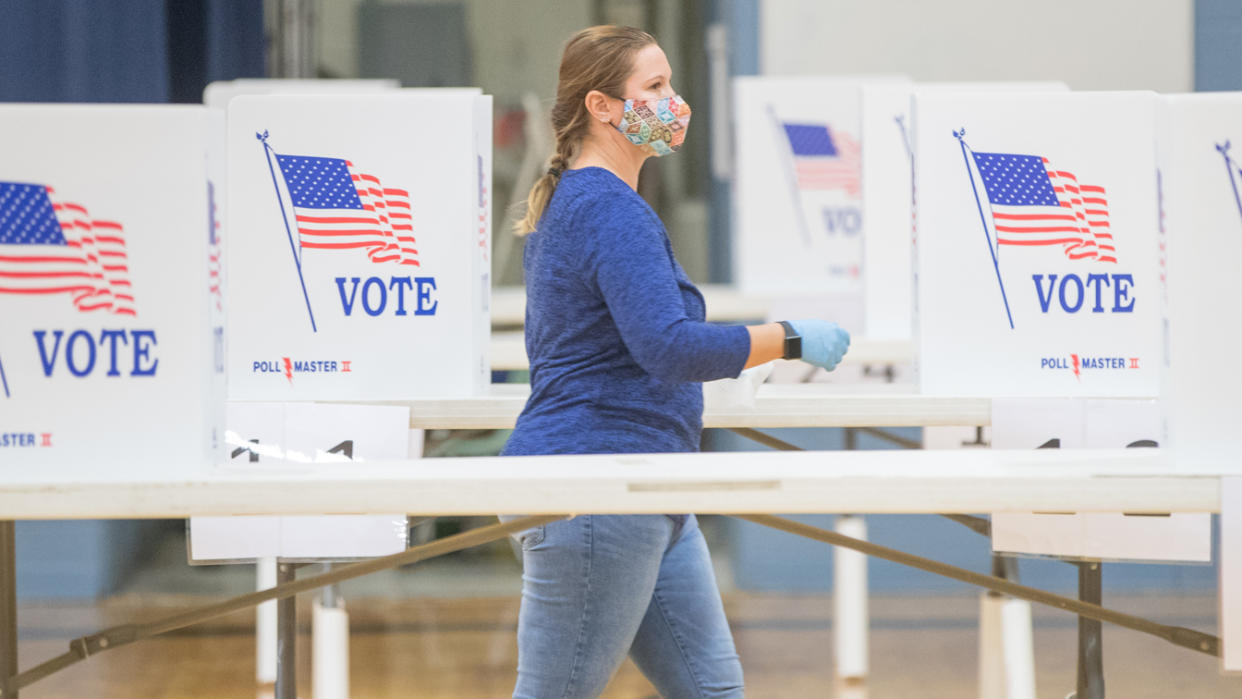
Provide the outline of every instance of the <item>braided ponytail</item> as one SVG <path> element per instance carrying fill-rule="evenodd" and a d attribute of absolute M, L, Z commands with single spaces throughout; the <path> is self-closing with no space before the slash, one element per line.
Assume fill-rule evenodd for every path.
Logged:
<path fill-rule="evenodd" d="M 523 236 L 535 230 L 563 174 L 575 159 L 590 122 L 590 115 L 585 106 L 585 96 L 592 90 L 599 90 L 610 95 L 618 95 L 623 91 L 625 82 L 632 71 L 634 54 L 639 50 L 656 42 L 652 36 L 638 29 L 611 25 L 602 25 L 581 30 L 570 39 L 565 48 L 560 66 L 556 102 L 551 112 L 551 119 L 556 141 L 555 153 L 548 160 L 549 169 L 536 180 L 526 200 L 526 213 L 514 224 L 514 234 Z"/>

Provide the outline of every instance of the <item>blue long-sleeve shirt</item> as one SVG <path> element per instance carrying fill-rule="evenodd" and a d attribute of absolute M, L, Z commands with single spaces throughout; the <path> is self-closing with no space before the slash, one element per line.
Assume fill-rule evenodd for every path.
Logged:
<path fill-rule="evenodd" d="M 592 167 L 565 171 L 536 229 L 526 240 L 524 258 L 527 298 L 524 336 L 531 369 L 532 393 L 502 454 L 639 453 L 698 451 L 702 426 L 702 381 L 739 376 L 751 348 L 745 327 L 706 324 L 704 299 L 676 260 L 659 217 L 634 190 L 606 169 Z"/>

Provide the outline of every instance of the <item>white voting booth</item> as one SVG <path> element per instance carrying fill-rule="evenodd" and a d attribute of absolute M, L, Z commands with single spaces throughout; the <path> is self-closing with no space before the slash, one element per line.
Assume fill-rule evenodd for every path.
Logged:
<path fill-rule="evenodd" d="M 1164 301 L 1157 200 L 1155 95 L 1147 93 L 1005 94 L 927 90 L 913 97 L 914 194 L 917 208 L 915 254 L 917 369 L 924 394 L 992 396 L 992 447 L 1013 449 L 1157 447 L 1165 442 L 1157 397 L 1164 351 L 1161 333 Z M 996 552 L 1061 556 L 1077 560 L 1210 561 L 1212 520 L 1204 514 L 1132 516 L 1121 513 L 1077 513 L 1068 509 L 1035 513 L 995 512 L 991 519 L 991 543 Z M 1021 602 L 984 597 L 981 650 L 998 645 L 1005 659 L 996 673 L 981 664 L 980 684 L 1010 696 L 1031 696 L 1029 612 Z"/>
<path fill-rule="evenodd" d="M 999 448 L 1112 448 L 1157 446 L 1163 441 L 1157 397 L 1163 353 L 1161 335 L 1163 298 L 1156 199 L 1155 96 L 1147 93 L 1009 94 L 1004 96 L 946 92 L 917 94 L 914 101 L 919 234 L 916 249 L 919 368 L 922 391 L 932 394 L 1011 396 L 993 401 L 993 446 Z M 1026 514 L 999 513 L 992 519 L 995 550 L 1106 559 L 1207 560 L 1210 554 L 1210 518 L 1200 515 L 1134 518 L 1123 515 Z"/>
<path fill-rule="evenodd" d="M 734 281 L 744 293 L 778 299 L 813 300 L 822 310 L 826 306 L 842 326 L 858 334 L 863 330 L 862 302 L 865 273 L 864 239 L 867 222 L 863 210 L 863 160 L 861 90 L 866 84 L 905 83 L 898 77 L 736 77 L 733 83 L 736 159 L 734 191 Z"/>
<path fill-rule="evenodd" d="M 421 431 L 409 431 L 408 410 L 394 407 L 325 405 L 306 401 L 329 399 L 364 401 L 414 397 L 474 395 L 490 381 L 484 354 L 489 336 L 491 102 L 476 88 L 399 91 L 391 81 L 236 81 L 210 87 L 205 95 L 220 133 L 212 161 L 224 187 L 226 305 L 230 312 L 227 341 L 230 369 L 226 469 L 244 472 L 294 468 L 311 463 L 404 459 L 421 454 Z M 385 555 L 405 549 L 407 539 L 405 513 L 385 515 L 297 517 L 192 518 L 190 556 L 195 563 L 260 560 L 260 588 L 274 584 L 272 560 L 336 560 Z M 344 611 L 316 606 L 315 623 L 335 629 L 323 637 L 336 649 L 315 666 L 326 666 L 330 694 L 340 696 L 347 682 Z M 275 679 L 274 645 L 264 632 L 274 629 L 274 609 L 260 609 L 259 680 Z"/>
<path fill-rule="evenodd" d="M 217 329 L 208 300 L 210 239 L 204 156 L 206 132 L 204 109 L 192 106 L 25 106 L 0 106 L 0 234 L 0 412 L 4 417 L 7 456 L 0 463 L 7 478 L 21 478 L 23 472 L 55 473 L 58 467 L 87 462 L 116 480 L 153 479 L 206 473 L 221 441 L 221 406 L 213 399 L 213 383 L 221 380 Z"/>
<path fill-rule="evenodd" d="M 1166 439 L 1181 461 L 1235 476 L 1223 480 L 1220 528 L 1220 619 L 1223 644 L 1222 668 L 1242 672 L 1242 462 L 1238 455 L 1237 425 L 1240 412 L 1235 397 L 1242 389 L 1242 378 L 1235 369 L 1237 348 L 1242 342 L 1242 328 L 1236 302 L 1242 287 L 1238 272 L 1242 249 L 1242 172 L 1233 150 L 1235 141 L 1242 142 L 1242 93 L 1164 96 L 1158 106 L 1160 209 L 1162 236 L 1162 274 L 1168 279 L 1165 324 L 1167 354 L 1162 379 Z"/>

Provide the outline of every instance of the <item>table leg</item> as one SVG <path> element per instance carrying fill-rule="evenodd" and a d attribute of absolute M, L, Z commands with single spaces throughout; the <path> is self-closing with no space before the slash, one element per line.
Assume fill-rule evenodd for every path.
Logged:
<path fill-rule="evenodd" d="M 277 601 L 277 675 L 275 687 L 275 699 L 297 699 L 296 682 L 296 642 L 297 638 L 296 595 L 291 595 Z M 278 561 L 277 585 L 294 582 L 296 576 L 294 563 Z"/>
<path fill-rule="evenodd" d="M 1079 615 L 1078 624 L 1077 699 L 1104 699 L 1105 695 L 1102 656 L 1102 623 Z M 1102 601 L 1102 565 L 1098 562 L 1077 563 L 1079 576 L 1079 600 L 1099 606 Z"/>
<path fill-rule="evenodd" d="M 834 547 L 833 616 L 837 678 L 840 684 L 858 687 L 865 686 L 869 668 L 869 633 L 867 569 L 868 562 L 865 554 L 841 547 Z M 866 540 L 866 525 L 863 517 L 855 515 L 838 515 L 834 525 L 835 532 L 860 540 Z"/>
<path fill-rule="evenodd" d="M 320 596 L 313 606 L 312 641 L 312 694 L 317 699 L 349 699 L 350 693 L 349 684 L 349 618 L 337 584 L 321 588 Z"/>
<path fill-rule="evenodd" d="M 0 521 L 0 677 L 6 682 L 18 673 L 16 586 L 16 568 L 15 523 L 10 520 Z M 16 699 L 18 692 L 4 693 L 5 699 Z"/>

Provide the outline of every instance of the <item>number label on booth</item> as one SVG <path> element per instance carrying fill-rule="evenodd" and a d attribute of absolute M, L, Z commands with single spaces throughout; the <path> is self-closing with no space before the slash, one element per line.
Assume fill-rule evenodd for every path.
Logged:
<path fill-rule="evenodd" d="M 1208 515 L 1179 513 L 1147 514 L 1050 512 L 1032 513 L 997 512 L 992 514 L 992 545 L 995 552 L 1015 553 L 1098 559 L 1144 561 L 1210 561 L 1211 521 Z M 1123 399 L 997 399 L 993 399 L 992 432 L 994 448 L 1019 449 L 1081 449 L 1158 448 L 1162 414 L 1155 400 Z"/>
<path fill-rule="evenodd" d="M 347 464 L 369 460 L 409 458 L 411 452 L 408 409 L 384 406 L 347 406 L 314 404 L 230 403 L 228 413 L 230 457 L 224 468 L 235 469 L 318 463 Z M 403 550 L 406 543 L 406 517 L 402 513 L 371 515 L 196 517 L 191 520 L 191 559 L 198 563 L 238 561 L 267 557 L 298 559 L 339 559 L 383 555 Z"/>

